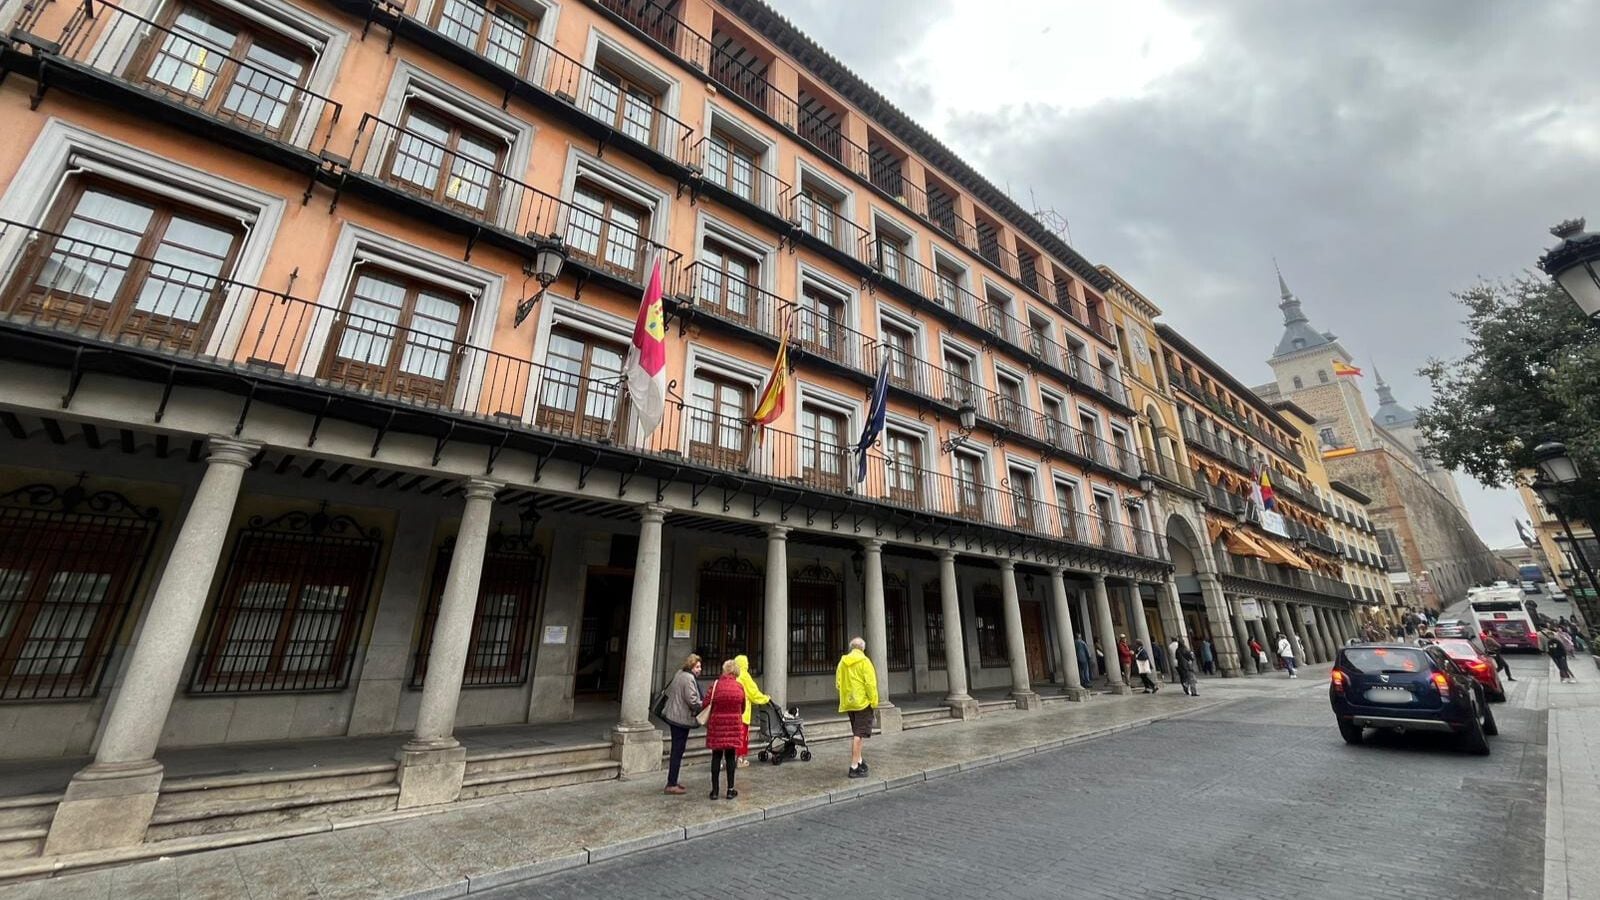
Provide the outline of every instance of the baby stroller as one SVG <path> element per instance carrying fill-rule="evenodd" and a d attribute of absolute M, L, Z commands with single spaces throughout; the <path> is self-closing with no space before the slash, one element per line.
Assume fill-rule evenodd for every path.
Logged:
<path fill-rule="evenodd" d="M 801 761 L 810 761 L 812 757 L 804 733 L 804 723 L 796 707 L 786 712 L 774 703 L 768 703 L 760 712 L 761 721 L 758 739 L 766 742 L 766 747 L 758 752 L 758 759 L 763 762 L 770 761 L 775 767 L 787 759 L 798 757 Z"/>

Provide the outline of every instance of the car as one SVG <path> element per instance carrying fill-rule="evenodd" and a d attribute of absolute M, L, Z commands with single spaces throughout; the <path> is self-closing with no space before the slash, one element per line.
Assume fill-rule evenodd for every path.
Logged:
<path fill-rule="evenodd" d="M 1459 638 L 1470 637 L 1473 633 L 1473 628 L 1471 624 L 1462 620 L 1448 620 L 1440 619 L 1432 629 L 1435 636 L 1439 638 Z"/>
<path fill-rule="evenodd" d="M 1498 734 L 1498 728 L 1481 683 L 1437 645 L 1416 646 L 1402 643 L 1361 643 L 1342 647 L 1331 671 L 1329 697 L 1341 736 L 1347 744 L 1361 744 L 1367 727 L 1402 732 L 1445 732 L 1457 735 L 1465 751 L 1481 756 L 1491 752 L 1487 737 Z"/>
<path fill-rule="evenodd" d="M 1506 692 L 1493 659 L 1486 654 L 1478 641 L 1470 638 L 1441 638 L 1433 642 L 1480 683 L 1489 702 L 1505 702 Z"/>

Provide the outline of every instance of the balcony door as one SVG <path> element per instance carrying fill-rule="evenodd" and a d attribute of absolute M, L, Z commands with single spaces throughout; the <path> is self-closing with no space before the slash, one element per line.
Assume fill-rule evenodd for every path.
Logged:
<path fill-rule="evenodd" d="M 749 469 L 751 386 L 701 371 L 694 381 L 689 427 L 690 457 L 696 462 L 717 468 L 743 470 Z"/>
<path fill-rule="evenodd" d="M 700 273 L 699 298 L 715 314 L 748 327 L 755 327 L 757 320 L 758 289 L 753 286 L 759 279 L 759 264 L 751 255 L 741 252 L 725 243 L 708 237 L 703 244 L 698 268 Z M 770 323 L 765 330 L 771 330 Z"/>
<path fill-rule="evenodd" d="M 538 409 L 534 419 L 536 427 L 564 435 L 595 440 L 614 434 L 623 400 L 621 383 L 625 349 L 621 343 L 603 340 L 563 328 L 551 332 L 544 368 L 539 374 Z"/>
<path fill-rule="evenodd" d="M 225 273 L 231 271 L 243 232 L 239 225 L 159 198 L 97 182 L 72 184 L 57 214 L 33 237 L 11 282 L 5 288 L 3 311 L 29 324 L 74 331 L 117 342 L 132 343 L 171 352 L 196 353 L 202 349 L 219 313 Z"/>
<path fill-rule="evenodd" d="M 802 442 L 801 448 L 803 480 L 807 486 L 837 492 L 844 490 L 849 453 L 844 445 L 847 425 L 845 416 L 827 409 L 807 404 L 801 410 Z"/>
<path fill-rule="evenodd" d="M 843 299 L 813 284 L 806 284 L 802 290 L 794 327 L 795 335 L 801 346 L 814 355 L 838 362 L 843 362 L 845 355 L 844 325 L 845 303 Z"/>
<path fill-rule="evenodd" d="M 886 431 L 883 438 L 886 456 L 886 485 L 891 502 L 919 509 L 923 507 L 922 486 L 922 442 L 906 432 Z"/>
<path fill-rule="evenodd" d="M 463 342 L 471 308 L 466 297 L 381 269 L 358 271 L 336 321 L 319 377 L 344 386 L 425 405 L 447 405 L 453 396 L 465 350 Z"/>
<path fill-rule="evenodd" d="M 985 508 L 984 497 L 985 487 L 983 475 L 983 462 L 981 458 L 971 454 L 957 452 L 953 457 L 957 491 L 957 514 L 978 523 L 988 521 Z"/>
<path fill-rule="evenodd" d="M 441 205 L 458 209 L 475 219 L 494 220 L 499 191 L 496 184 L 504 155 L 505 141 L 461 123 L 430 107 L 416 106 L 405 111 L 398 134 L 389 149 L 385 169 L 387 179 L 401 188 Z"/>
<path fill-rule="evenodd" d="M 642 282 L 645 243 L 644 234 L 649 230 L 649 212 L 643 207 L 589 182 L 580 182 L 574 187 L 565 240 L 571 255 L 581 261 L 633 282 Z"/>

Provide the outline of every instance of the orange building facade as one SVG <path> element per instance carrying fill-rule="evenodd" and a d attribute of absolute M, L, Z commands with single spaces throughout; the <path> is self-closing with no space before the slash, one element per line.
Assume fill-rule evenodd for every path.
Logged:
<path fill-rule="evenodd" d="M 612 774 L 655 769 L 662 755 L 648 700 L 690 651 L 713 667 L 741 652 L 778 702 L 826 700 L 847 639 L 862 633 L 880 672 L 883 728 L 899 727 L 896 696 L 935 694 L 956 715 L 975 715 L 984 690 L 1029 709 L 1045 694 L 1084 696 L 1073 636 L 1086 630 L 1113 653 L 1111 602 L 1170 579 L 1166 543 L 1151 529 L 1133 414 L 1106 308 L 1107 277 L 760 2 L 373 0 L 150 0 L 8 3 L 0 113 L 10 136 L 0 149 L 0 420 L 9 438 L 1 461 L 0 694 L 8 757 L 85 760 L 52 804 L 46 854 L 140 842 L 162 795 L 161 750 L 205 745 L 395 734 L 394 806 L 449 802 L 472 776 L 456 727 L 603 719 L 612 733 Z M 659 265 L 666 287 L 669 398 L 661 425 L 644 434 L 621 381 L 643 285 Z M 789 336 L 792 387 L 779 420 L 758 433 L 749 416 L 782 334 Z M 856 451 L 879 367 L 888 371 L 886 427 L 861 454 Z M 542 291 L 537 254 L 558 245 L 565 265 Z"/>

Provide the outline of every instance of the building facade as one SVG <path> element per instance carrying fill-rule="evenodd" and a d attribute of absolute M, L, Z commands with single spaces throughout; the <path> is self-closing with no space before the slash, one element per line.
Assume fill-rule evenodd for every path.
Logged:
<path fill-rule="evenodd" d="M 1107 308 L 1113 281 L 766 6 L 750 0 L 659 5 L 617 0 L 414 1 L 142 0 L 81 6 L 7 1 L 1 110 L 13 136 L 0 151 L 0 425 L 0 525 L 6 532 L 3 755 L 92 758 L 51 803 L 45 854 L 142 841 L 163 793 L 159 751 L 180 747 L 392 733 L 398 761 L 369 802 L 404 807 L 453 801 L 469 776 L 456 727 L 604 717 L 622 774 L 655 769 L 663 752 L 648 701 L 691 651 L 715 667 L 741 652 L 779 704 L 830 698 L 834 663 L 852 634 L 863 634 L 880 674 L 882 727 L 898 727 L 897 695 L 934 692 L 959 716 L 977 713 L 972 691 L 992 689 L 1031 709 L 1043 690 L 1082 697 L 1073 636 L 1088 632 L 1111 659 L 1119 622 L 1148 642 L 1152 623 L 1182 623 L 1167 545 L 1140 484 L 1139 419 Z M 659 427 L 645 429 L 621 382 L 640 299 L 655 272 L 664 284 L 669 397 Z M 792 365 L 789 401 L 769 428 L 751 425 L 755 397 L 783 339 Z M 886 427 L 864 452 L 855 450 L 878 371 L 888 372 Z M 553 245 L 566 263 L 545 291 L 538 276 Z M 1100 674 L 1108 690 L 1127 691 L 1116 671 Z"/>

